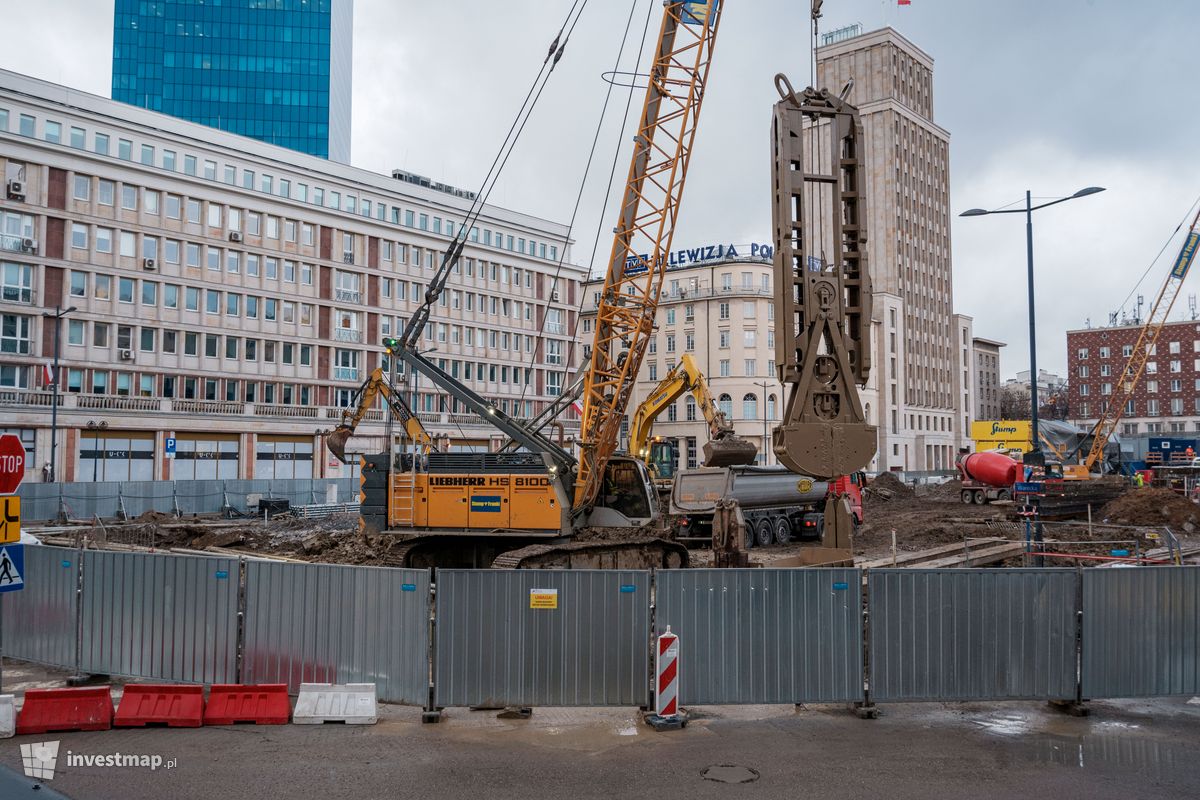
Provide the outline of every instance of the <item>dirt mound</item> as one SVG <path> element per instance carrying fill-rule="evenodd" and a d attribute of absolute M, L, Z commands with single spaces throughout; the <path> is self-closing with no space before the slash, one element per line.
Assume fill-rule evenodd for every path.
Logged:
<path fill-rule="evenodd" d="M 130 521 L 132 522 L 143 523 L 152 523 L 173 522 L 177 520 L 174 515 L 169 513 L 160 512 L 152 510 L 148 510 Z"/>
<path fill-rule="evenodd" d="M 901 481 L 893 472 L 883 472 L 869 482 L 868 489 L 873 490 L 872 494 L 881 499 L 901 499 L 913 497 L 915 493 L 913 489 Z"/>
<path fill-rule="evenodd" d="M 1101 511 L 1100 517 L 1105 522 L 1128 525 L 1167 526 L 1178 531 L 1190 532 L 1200 525 L 1200 507 L 1170 489 L 1147 487 L 1129 491 L 1106 505 Z"/>
<path fill-rule="evenodd" d="M 920 496 L 934 500 L 946 502 L 961 502 L 961 493 L 962 485 L 961 481 L 956 479 L 939 484 L 924 486 L 918 493 Z"/>

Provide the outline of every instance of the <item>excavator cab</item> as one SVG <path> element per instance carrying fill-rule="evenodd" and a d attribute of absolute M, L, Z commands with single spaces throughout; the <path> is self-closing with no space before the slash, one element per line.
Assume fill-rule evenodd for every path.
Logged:
<path fill-rule="evenodd" d="M 660 437 L 654 437 L 650 443 L 648 456 L 646 460 L 652 477 L 656 480 L 673 480 L 678 469 L 678 449 L 674 441 Z"/>

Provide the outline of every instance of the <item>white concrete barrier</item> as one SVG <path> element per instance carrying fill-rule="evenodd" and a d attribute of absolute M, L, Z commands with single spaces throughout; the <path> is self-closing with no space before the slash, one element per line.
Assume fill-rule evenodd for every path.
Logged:
<path fill-rule="evenodd" d="M 9 738 L 14 736 L 15 732 L 15 714 L 14 695 L 10 694 L 0 695 L 0 738 Z"/>
<path fill-rule="evenodd" d="M 342 722 L 348 724 L 375 724 L 377 720 L 377 693 L 375 683 L 342 684 L 301 683 L 292 718 L 293 724 L 319 724 L 327 722 Z"/>

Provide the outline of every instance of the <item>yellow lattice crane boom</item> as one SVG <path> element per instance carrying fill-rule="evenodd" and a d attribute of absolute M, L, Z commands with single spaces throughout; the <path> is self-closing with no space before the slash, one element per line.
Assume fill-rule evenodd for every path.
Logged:
<path fill-rule="evenodd" d="M 1093 431 L 1092 445 L 1082 464 L 1088 472 L 1101 463 L 1107 442 L 1116 429 L 1129 401 L 1133 398 L 1149 359 L 1154 354 L 1157 341 L 1167 320 L 1191 265 L 1200 246 L 1200 209 L 1193 219 L 1180 251 L 1155 301 L 1117 384 L 1117 388 L 1102 411 Z"/>
<path fill-rule="evenodd" d="M 653 329 L 676 221 L 721 15 L 720 0 L 703 0 L 699 2 L 666 2 L 656 53 L 650 66 L 646 93 L 604 283 L 599 300 L 596 329 L 586 375 L 581 433 L 581 451 L 573 505 L 578 509 L 589 507 L 600 491 L 605 465 L 617 447 L 623 417 Z"/>

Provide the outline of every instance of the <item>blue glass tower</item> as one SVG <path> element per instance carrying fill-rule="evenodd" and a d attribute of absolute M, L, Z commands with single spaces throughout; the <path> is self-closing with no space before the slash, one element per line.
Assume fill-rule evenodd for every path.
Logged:
<path fill-rule="evenodd" d="M 116 0 L 114 30 L 112 99 L 344 163 L 350 161 L 351 39 L 353 0 Z"/>

